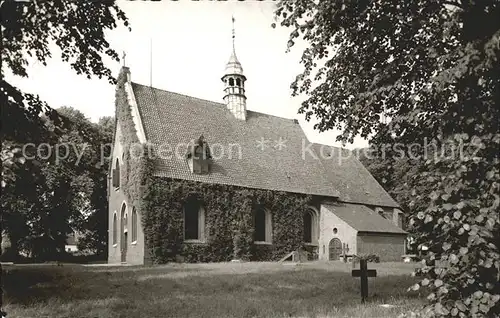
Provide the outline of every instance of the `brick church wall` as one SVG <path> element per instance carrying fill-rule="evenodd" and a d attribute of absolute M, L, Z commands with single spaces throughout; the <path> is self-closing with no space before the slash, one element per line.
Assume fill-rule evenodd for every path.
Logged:
<path fill-rule="evenodd" d="M 121 227 L 121 211 L 123 203 L 126 203 L 127 221 L 128 228 L 126 262 L 129 264 L 144 264 L 144 236 L 141 223 L 141 218 L 139 213 L 137 219 L 137 240 L 133 245 L 132 240 L 132 205 L 127 200 L 123 190 L 123 185 L 119 188 L 115 189 L 112 185 L 112 181 L 110 178 L 109 183 L 109 211 L 108 216 L 109 220 L 108 241 L 108 263 L 121 263 L 121 242 L 122 238 Z M 115 143 L 113 149 L 113 170 L 115 166 L 116 159 L 118 159 L 121 166 L 123 165 L 122 158 L 123 148 L 119 141 L 121 138 L 121 132 L 120 125 L 117 125 L 117 128 L 115 136 Z M 115 212 L 117 216 L 117 239 L 116 244 L 113 244 L 113 219 Z M 121 172 L 123 173 L 125 169 L 121 168 Z"/>
<path fill-rule="evenodd" d="M 396 235 L 377 233 L 372 234 L 364 233 L 358 233 L 357 242 L 357 254 L 375 254 L 379 256 L 381 261 L 401 261 L 401 257 L 405 252 L 405 235 Z"/>

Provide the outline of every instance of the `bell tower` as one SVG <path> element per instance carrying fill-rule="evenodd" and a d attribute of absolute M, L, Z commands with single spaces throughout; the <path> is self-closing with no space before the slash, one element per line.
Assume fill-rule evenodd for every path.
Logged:
<path fill-rule="evenodd" d="M 235 33 L 234 24 L 235 20 L 232 16 L 232 44 L 233 48 L 232 53 L 228 62 L 226 65 L 225 72 L 222 78 L 221 78 L 224 84 L 224 95 L 223 99 L 227 107 L 236 118 L 242 120 L 246 120 L 246 107 L 245 84 L 246 78 L 243 73 L 243 69 L 236 56 L 235 47 Z"/>

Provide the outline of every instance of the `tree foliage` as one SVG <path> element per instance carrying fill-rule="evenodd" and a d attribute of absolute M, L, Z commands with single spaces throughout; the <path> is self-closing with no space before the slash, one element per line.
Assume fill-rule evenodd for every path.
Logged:
<path fill-rule="evenodd" d="M 1 103 L 2 121 L 2 139 L 18 143 L 46 141 L 46 121 L 39 116 L 43 113 L 55 126 L 55 133 L 64 128 L 64 123 L 54 110 L 35 95 L 21 90 L 9 83 L 5 76 L 10 75 L 29 77 L 28 68 L 30 64 L 36 61 L 45 65 L 52 56 L 51 48 L 55 47 L 59 49 L 61 59 L 66 62 L 79 74 L 85 74 L 89 79 L 93 75 L 106 78 L 112 83 L 116 82 L 110 71 L 105 65 L 103 55 L 112 60 L 119 61 L 118 55 L 110 46 L 104 35 L 105 30 L 111 30 L 117 27 L 117 22 L 128 26 L 128 21 L 123 11 L 112 1 L 85 1 L 81 2 L 67 1 L 2 1 L 1 6 L 2 18 L 0 22 L 2 34 L 1 58 L 2 62 L 0 88 L 4 102 Z M 1 170 L 7 181 L 12 177 L 11 170 Z"/>
<path fill-rule="evenodd" d="M 96 130 L 99 142 L 93 143 L 94 151 L 99 150 L 99 162 L 93 161 L 90 165 L 96 169 L 91 169 L 92 177 L 94 184 L 92 191 L 89 198 L 89 203 L 92 210 L 90 214 L 86 217 L 82 226 L 84 235 L 78 240 L 78 249 L 90 251 L 99 255 L 106 255 L 107 251 L 108 232 L 108 200 L 107 191 L 109 166 L 111 162 L 112 139 L 115 126 L 115 121 L 114 117 L 106 116 L 99 119 L 97 125 L 93 124 L 93 129 Z"/>
<path fill-rule="evenodd" d="M 403 158 L 383 157 L 379 155 L 376 149 L 366 148 L 355 150 L 358 155 L 359 160 L 383 187 L 401 206 L 406 214 L 410 211 L 409 207 L 411 200 L 411 176 L 415 174 L 418 166 L 418 160 L 413 160 L 409 158 Z"/>
<path fill-rule="evenodd" d="M 22 251 L 39 260 L 56 259 L 63 253 L 67 235 L 75 230 L 84 233 L 82 247 L 100 253 L 104 253 L 107 236 L 107 193 L 106 184 L 110 147 L 109 130 L 113 127 L 102 128 L 98 125 L 92 123 L 78 110 L 68 107 L 57 109 L 58 114 L 67 121 L 67 129 L 51 142 L 38 145 L 33 143 L 23 147 L 23 159 L 29 158 L 23 166 L 17 167 L 16 178 L 4 189 L 2 201 L 3 219 L 3 227 L 7 234 L 11 245 L 11 254 L 3 256 L 13 260 Z"/>
<path fill-rule="evenodd" d="M 22 170 L 15 167 L 23 164 L 22 160 L 17 160 L 21 144 L 31 142 L 35 143 L 46 142 L 51 136 L 59 134 L 61 129 L 65 129 L 64 122 L 54 110 L 32 93 L 22 91 L 10 83 L 4 76 L 9 75 L 29 77 L 28 68 L 31 62 L 39 61 L 44 65 L 52 56 L 51 45 L 54 44 L 60 51 L 62 60 L 67 63 L 79 74 L 83 74 L 90 78 L 93 74 L 100 78 L 104 77 L 114 84 L 114 78 L 104 62 L 104 57 L 118 61 L 118 55 L 109 45 L 104 33 L 117 27 L 119 23 L 128 26 L 128 21 L 123 11 L 112 1 L 85 1 L 77 2 L 65 0 L 61 1 L 21 1 L 8 0 L 0 2 L 1 15 L 0 24 L 2 36 L 0 80 L 0 91 L 2 96 L 1 111 L 2 162 L 5 158 L 7 165 L 2 165 L 2 190 L 7 191 Z M 54 127 L 51 131 L 47 126 L 49 120 Z"/>
<path fill-rule="evenodd" d="M 421 283 L 413 288 L 428 288 L 430 303 L 425 313 L 432 316 L 495 317 L 500 314 L 499 256 L 500 226 L 498 211 L 500 203 L 499 146 L 500 142 L 499 123 L 500 62 L 500 0 L 474 1 L 438 1 L 434 0 L 404 1 L 314 1 L 292 0 L 279 2 L 276 14 L 282 26 L 291 27 L 289 48 L 300 38 L 308 43 L 301 60 L 304 70 L 292 84 L 293 94 L 306 94 L 307 98 L 299 110 L 308 119 L 315 117 L 320 121 L 314 127 L 320 131 L 340 129 L 339 141 L 350 142 L 356 136 L 369 137 L 378 154 L 389 158 L 387 173 L 392 173 L 401 153 L 412 166 L 407 173 L 407 198 L 411 229 L 418 236 L 417 244 L 425 243 L 429 248 Z"/>

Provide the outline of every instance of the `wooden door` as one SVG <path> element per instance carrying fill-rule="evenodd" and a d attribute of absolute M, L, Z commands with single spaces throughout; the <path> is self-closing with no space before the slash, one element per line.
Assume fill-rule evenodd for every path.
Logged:
<path fill-rule="evenodd" d="M 329 260 L 339 260 L 340 256 L 342 253 L 342 245 L 341 241 L 337 238 L 334 238 L 330 241 L 329 246 Z"/>
<path fill-rule="evenodd" d="M 126 258 L 128 242 L 128 234 L 126 231 L 123 235 L 123 238 L 121 246 L 121 262 L 126 262 Z"/>

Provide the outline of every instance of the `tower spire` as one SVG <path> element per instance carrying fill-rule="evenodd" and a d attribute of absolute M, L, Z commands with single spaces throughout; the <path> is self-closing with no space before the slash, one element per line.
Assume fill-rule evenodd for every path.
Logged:
<path fill-rule="evenodd" d="M 232 43 L 233 49 L 229 60 L 226 66 L 224 76 L 221 78 L 224 83 L 224 100 L 228 109 L 230 110 L 237 119 L 246 120 L 246 107 L 245 84 L 246 78 L 243 73 L 243 69 L 236 56 L 235 47 L 235 19 L 233 14 L 232 19 Z"/>

